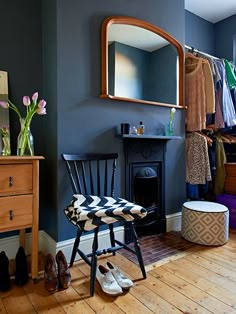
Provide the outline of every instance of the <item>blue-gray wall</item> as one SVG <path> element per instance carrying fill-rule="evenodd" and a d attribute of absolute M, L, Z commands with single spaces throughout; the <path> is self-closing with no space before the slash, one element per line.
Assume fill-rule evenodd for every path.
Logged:
<path fill-rule="evenodd" d="M 233 38 L 236 34 L 236 15 L 234 15 L 229 18 L 226 19 L 215 24 L 215 52 L 217 56 L 221 58 L 225 58 L 233 61 Z"/>
<path fill-rule="evenodd" d="M 115 151 L 119 153 L 117 192 L 124 193 L 124 171 L 123 148 L 121 139 L 115 136 L 115 129 L 122 122 L 128 122 L 136 126 L 141 120 L 145 124 L 147 132 L 154 134 L 160 123 L 167 123 L 169 116 L 169 108 L 108 100 L 99 99 L 101 87 L 100 44 L 100 31 L 103 20 L 109 15 L 128 15 L 145 20 L 162 28 L 184 44 L 184 1 L 149 0 L 148 6 L 141 0 L 127 3 L 127 0 L 113 1 L 103 0 L 99 1 L 89 0 L 85 3 L 81 1 L 71 0 L 69 6 L 66 0 L 58 0 L 57 5 L 57 109 L 58 120 L 57 137 L 58 144 L 57 149 L 58 169 L 57 173 L 58 195 L 58 225 L 57 236 L 52 228 L 48 228 L 48 232 L 56 236 L 59 241 L 64 239 L 74 237 L 75 231 L 66 220 L 62 210 L 67 205 L 71 195 L 68 180 L 63 163 L 60 159 L 61 152 L 95 151 L 99 152 L 106 151 Z M 168 143 L 167 152 L 166 205 L 166 213 L 179 211 L 185 196 L 185 190 L 184 139 Z M 184 135 L 184 110 L 178 110 L 176 114 L 176 131 L 178 135 Z M 47 85 L 50 89 L 50 81 Z"/>
<path fill-rule="evenodd" d="M 31 96 L 35 91 L 39 91 L 39 97 L 42 97 L 43 68 L 42 65 L 42 34 L 41 11 L 41 1 L 34 1 L 34 5 L 31 0 L 23 0 L 24 5 L 18 1 L 10 0 L 8 1 L 1 1 L 1 24 L 2 26 L 0 32 L 1 39 L 0 58 L 0 69 L 8 72 L 9 95 L 14 103 L 19 105 L 19 109 L 23 111 L 24 107 L 22 100 L 23 96 L 27 95 Z M 20 129 L 20 125 L 15 112 L 10 111 L 10 118 L 12 153 L 16 155 L 16 135 Z M 36 149 L 38 153 L 43 153 L 38 139 L 35 142 Z M 44 120 L 44 117 L 36 116 L 32 123 L 36 126 L 40 120 Z"/>
<path fill-rule="evenodd" d="M 115 96 L 147 100 L 143 94 L 143 83 L 148 74 L 144 72 L 147 68 L 148 52 L 119 42 L 113 42 L 109 47 L 109 66 L 111 66 L 111 72 L 109 71 L 108 81 L 109 87 L 109 91 L 110 95 L 115 95 Z M 135 65 L 135 75 L 132 75 L 132 77 L 124 75 L 120 76 L 115 69 L 117 58 L 118 60 L 120 55 L 125 58 L 126 62 L 132 62 L 132 65 Z M 115 89 L 122 89 L 122 93 L 121 93 Z M 129 66 L 129 63 L 123 64 L 123 66 Z M 123 89 L 125 86 L 125 92 L 123 95 Z M 111 60 L 113 60 L 113 64 L 111 64 Z M 113 56 L 110 55 L 113 51 Z M 112 71 L 114 72 L 112 76 Z M 123 84 L 120 86 L 118 85 Z"/>
<path fill-rule="evenodd" d="M 20 110 L 25 108 L 22 102 L 23 95 L 31 95 L 38 90 L 40 99 L 43 97 L 43 75 L 42 52 L 42 31 L 41 8 L 41 1 L 37 0 L 36 1 L 26 0 L 20 1 L 10 0 L 8 1 L 0 1 L 1 17 L 1 21 L 0 36 L 1 40 L 0 55 L 0 69 L 8 72 L 9 95 L 12 101 L 19 106 Z M 46 116 L 36 116 L 33 119 L 31 128 L 35 139 L 35 150 L 39 156 L 44 154 L 45 137 L 43 127 Z M 17 135 L 20 130 L 20 124 L 15 112 L 9 111 L 10 119 L 11 145 L 12 154 L 16 154 L 16 147 Z M 11 232 L 6 234 L 8 236 L 17 232 Z M 45 173 L 42 166 L 41 171 L 42 175 Z M 5 234 L 0 234 L 0 237 L 4 237 Z"/>
<path fill-rule="evenodd" d="M 233 61 L 233 52 L 236 48 L 233 47 L 234 37 L 236 34 L 236 14 L 215 24 L 209 22 L 186 10 L 185 13 L 185 44 L 193 47 L 201 51 L 211 54 L 220 58 L 225 58 Z"/>
<path fill-rule="evenodd" d="M 189 46 L 192 46 L 197 49 L 204 52 L 214 55 L 215 53 L 214 28 L 214 24 L 205 20 L 194 14 L 186 10 L 185 13 L 185 44 Z"/>
<path fill-rule="evenodd" d="M 22 95 L 30 95 L 37 90 L 47 101 L 47 116 L 34 118 L 31 128 L 35 138 L 35 150 L 36 154 L 45 156 L 46 160 L 41 162 L 40 192 L 40 228 L 45 230 L 58 242 L 75 236 L 75 230 L 65 217 L 63 210 L 72 196 L 65 167 L 61 159 L 61 152 L 87 152 L 117 151 L 120 155 L 118 167 L 117 193 L 124 194 L 124 166 L 122 140 L 116 136 L 115 128 L 125 121 L 135 125 L 142 119 L 148 133 L 155 133 L 160 126 L 167 123 L 169 116 L 169 108 L 108 100 L 99 98 L 101 81 L 100 56 L 100 28 L 105 17 L 112 15 L 128 15 L 148 21 L 170 33 L 182 44 L 186 43 L 209 53 L 217 53 L 230 59 L 227 49 L 235 28 L 235 16 L 214 25 L 199 18 L 184 10 L 184 1 L 149 0 L 148 5 L 141 0 L 136 0 L 135 3 L 124 0 L 112 2 L 108 0 L 87 0 L 86 2 L 75 0 L 33 0 L 8 0 L 1 3 L 1 38 L 0 61 L 1 69 L 9 72 L 9 97 L 16 103 L 21 103 Z M 185 198 L 184 130 L 184 110 L 177 110 L 175 118 L 176 134 L 184 136 L 182 140 L 168 142 L 166 168 L 167 168 L 165 205 L 167 214 L 179 211 Z M 10 112 L 13 154 L 16 147 L 16 137 L 19 130 L 18 122 L 13 112 Z M 221 40 L 226 51 L 218 50 Z"/>
<path fill-rule="evenodd" d="M 148 21 L 168 32 L 184 45 L 185 21 L 184 0 L 148 0 L 148 4 L 142 0 L 130 1 L 89 0 L 85 2 L 80 0 L 34 0 L 10 0 L 1 2 L 1 35 L 0 63 L 1 69 L 9 72 L 9 90 L 10 98 L 15 102 L 20 102 L 23 95 L 31 94 L 37 90 L 47 101 L 47 115 L 43 117 L 36 117 L 31 127 L 35 138 L 35 153 L 46 157 L 41 163 L 40 192 L 40 229 L 45 229 L 57 242 L 74 237 L 76 230 L 66 219 L 63 210 L 71 198 L 71 192 L 65 166 L 61 159 L 61 152 L 119 152 L 118 175 L 116 192 L 124 195 L 124 166 L 122 140 L 116 136 L 116 128 L 122 122 L 129 122 L 136 126 L 141 119 L 146 127 L 146 132 L 154 134 L 161 125 L 165 125 L 169 118 L 169 108 L 108 100 L 99 98 L 101 82 L 100 49 L 100 31 L 102 22 L 107 16 L 116 15 L 128 15 Z M 184 128 L 184 110 L 177 110 L 175 117 L 176 134 L 184 136 L 182 140 L 171 141 L 167 143 L 166 178 L 166 197 L 165 202 L 167 214 L 179 211 L 185 198 Z M 16 148 L 17 122 L 16 117 L 11 112 L 12 146 Z"/>
<path fill-rule="evenodd" d="M 177 52 L 176 48 L 172 45 L 168 45 L 151 53 L 151 61 L 149 67 L 149 71 L 148 75 L 149 79 L 146 87 L 147 93 L 150 97 L 146 99 L 154 100 L 156 99 L 160 102 L 165 103 L 169 103 L 171 104 L 176 103 L 177 96 L 176 95 L 177 90 L 176 87 L 176 80 L 177 74 L 176 70 L 177 66 Z"/>

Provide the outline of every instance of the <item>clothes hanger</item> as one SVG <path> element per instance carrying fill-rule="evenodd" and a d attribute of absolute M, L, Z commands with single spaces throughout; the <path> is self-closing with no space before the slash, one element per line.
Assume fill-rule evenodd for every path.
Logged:
<path fill-rule="evenodd" d="M 197 62 L 185 64 L 186 68 L 188 66 L 198 65 L 199 64 L 200 61 L 201 61 L 203 63 L 207 63 L 207 60 L 201 60 L 199 61 L 199 62 Z M 203 58 L 198 58 L 201 59 Z"/>
<path fill-rule="evenodd" d="M 212 145 L 213 140 L 211 138 L 201 131 L 197 131 L 197 133 L 198 133 L 204 137 L 206 138 L 207 142 L 208 145 Z"/>
<path fill-rule="evenodd" d="M 201 63 L 205 63 L 209 62 L 205 59 L 201 57 L 197 57 L 197 56 L 190 52 L 187 52 L 185 55 L 185 61 L 187 62 L 186 64 L 185 62 L 185 67 L 189 67 L 191 66 L 198 65 L 201 61 Z M 189 63 L 188 62 L 188 61 L 186 60 L 190 60 L 194 61 Z M 196 60 L 198 62 L 194 62 Z"/>
<path fill-rule="evenodd" d="M 222 141 L 226 143 L 231 143 L 232 141 L 226 136 L 222 134 L 221 135 Z"/>
<path fill-rule="evenodd" d="M 201 57 L 195 55 L 189 52 L 188 51 L 185 55 L 185 59 L 190 59 L 197 60 L 199 63 L 199 59 L 200 60 L 205 63 L 208 62 L 207 60 Z"/>
<path fill-rule="evenodd" d="M 223 141 L 226 142 L 231 143 L 235 143 L 236 141 L 236 137 L 232 135 L 228 134 L 223 134 L 222 137 Z"/>
<path fill-rule="evenodd" d="M 191 52 L 187 52 L 185 55 L 185 58 L 190 58 L 194 59 L 199 60 L 199 57 L 198 57 Z"/>

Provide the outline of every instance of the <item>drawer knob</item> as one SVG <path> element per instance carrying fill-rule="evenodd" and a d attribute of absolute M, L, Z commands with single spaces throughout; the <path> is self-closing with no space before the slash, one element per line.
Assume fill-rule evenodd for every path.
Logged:
<path fill-rule="evenodd" d="M 9 179 L 9 187 L 12 187 L 13 185 L 13 177 L 10 176 Z"/>
<path fill-rule="evenodd" d="M 9 210 L 9 219 L 12 220 L 13 220 L 14 217 L 13 210 Z"/>

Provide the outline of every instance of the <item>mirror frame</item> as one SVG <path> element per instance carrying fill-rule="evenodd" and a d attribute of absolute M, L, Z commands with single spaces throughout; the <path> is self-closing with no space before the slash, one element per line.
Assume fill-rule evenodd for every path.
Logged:
<path fill-rule="evenodd" d="M 184 104 L 184 52 L 182 47 L 178 41 L 173 37 L 169 34 L 160 28 L 148 22 L 133 17 L 123 16 L 110 16 L 103 21 L 101 31 L 101 88 L 102 88 L 100 96 L 102 98 L 106 98 L 131 102 L 154 105 L 169 107 L 186 108 Z M 171 104 L 152 101 L 143 100 L 130 98 L 126 98 L 117 96 L 110 95 L 108 91 L 108 28 L 113 24 L 123 24 L 135 26 L 142 28 L 157 34 L 165 39 L 173 45 L 177 50 L 177 54 L 178 70 L 177 75 L 178 89 L 178 93 L 176 101 L 177 104 Z"/>

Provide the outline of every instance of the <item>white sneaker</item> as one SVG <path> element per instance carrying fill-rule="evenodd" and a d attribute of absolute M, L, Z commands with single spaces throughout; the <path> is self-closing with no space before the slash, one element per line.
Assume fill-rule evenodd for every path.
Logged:
<path fill-rule="evenodd" d="M 106 293 L 110 295 L 119 295 L 123 293 L 123 291 L 113 276 L 110 270 L 109 270 L 105 267 L 103 265 L 99 265 L 97 268 L 96 277 L 101 286 L 102 290 Z"/>
<path fill-rule="evenodd" d="M 120 270 L 111 263 L 109 262 L 107 262 L 107 266 L 108 268 L 111 272 L 117 282 L 121 288 L 126 289 L 128 289 L 134 285 L 131 279 L 127 278 Z"/>

